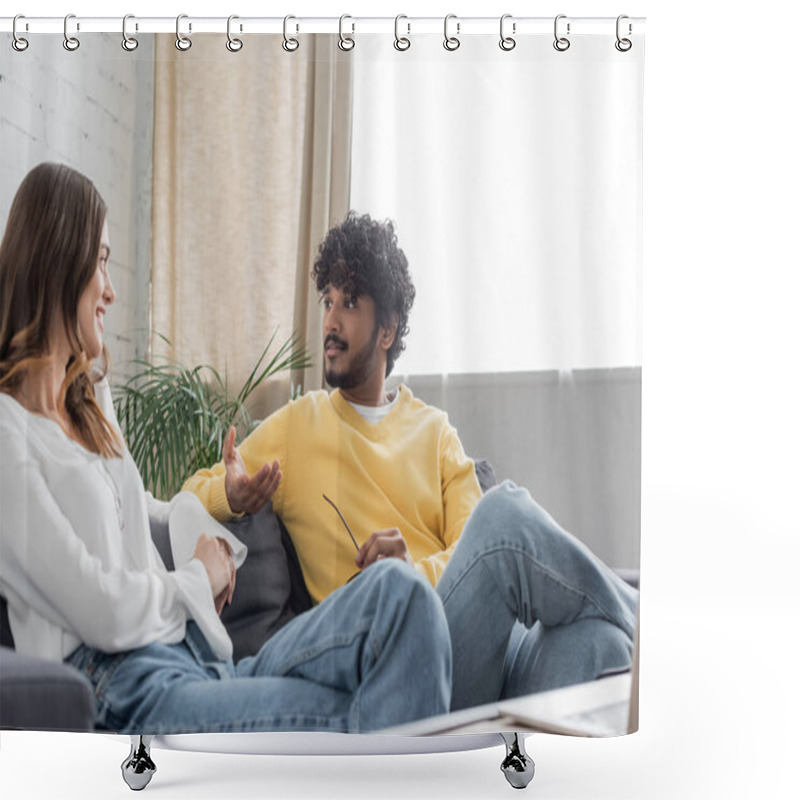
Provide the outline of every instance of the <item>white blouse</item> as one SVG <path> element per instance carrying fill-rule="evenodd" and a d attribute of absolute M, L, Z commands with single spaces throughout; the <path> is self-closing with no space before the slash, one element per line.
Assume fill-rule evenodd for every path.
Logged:
<path fill-rule="evenodd" d="M 176 571 L 167 572 L 150 536 L 147 496 L 135 463 L 126 448 L 122 458 L 102 458 L 70 439 L 54 421 L 30 413 L 8 394 L 0 393 L 0 593 L 6 598 L 16 649 L 21 653 L 60 662 L 82 643 L 107 652 L 120 652 L 155 642 L 174 643 L 184 638 L 187 619 L 195 619 L 219 658 L 231 657 L 232 644 L 215 611 L 210 585 L 203 563 L 190 557 L 199 534 L 232 536 L 206 513 L 196 496 L 182 492 L 169 504 L 158 504 L 160 514 L 168 514 L 172 546 L 189 555 L 176 560 Z M 109 386 L 104 380 L 96 386 L 97 401 L 115 424 Z M 233 539 L 235 563 L 240 566 L 247 549 Z"/>

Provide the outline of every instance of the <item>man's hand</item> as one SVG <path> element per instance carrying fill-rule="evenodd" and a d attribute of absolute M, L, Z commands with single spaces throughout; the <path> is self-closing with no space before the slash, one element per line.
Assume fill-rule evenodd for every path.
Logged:
<path fill-rule="evenodd" d="M 360 569 L 364 569 L 376 561 L 386 558 L 400 558 L 413 566 L 413 562 L 404 539 L 397 527 L 386 530 L 374 532 L 366 542 L 361 546 L 356 557 L 355 562 Z"/>
<path fill-rule="evenodd" d="M 256 513 L 271 500 L 282 476 L 278 462 L 266 463 L 252 476 L 248 475 L 243 461 L 235 445 L 235 429 L 231 426 L 223 444 L 223 460 L 226 468 L 225 489 L 229 506 L 234 513 Z"/>

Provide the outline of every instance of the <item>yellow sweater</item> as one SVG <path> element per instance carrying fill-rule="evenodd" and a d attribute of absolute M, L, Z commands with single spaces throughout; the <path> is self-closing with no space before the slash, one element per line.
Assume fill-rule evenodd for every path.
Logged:
<path fill-rule="evenodd" d="M 268 460 L 279 459 L 283 476 L 273 498 L 273 508 L 290 531 L 312 600 L 319 602 L 359 571 L 354 562 L 356 550 L 335 510 L 323 498 L 324 493 L 335 503 L 347 521 L 360 546 L 375 531 L 395 527 L 400 530 L 418 569 L 435 585 L 443 571 L 465 523 L 481 495 L 474 468 L 446 414 L 414 398 L 408 387 L 400 386 L 398 401 L 379 423 L 368 423 L 338 392 L 316 391 L 288 404 L 261 423 L 238 447 L 250 475 Z M 196 493 L 213 516 L 222 521 L 233 517 L 224 489 L 225 466 L 221 461 L 210 469 L 197 471 L 182 487 Z"/>

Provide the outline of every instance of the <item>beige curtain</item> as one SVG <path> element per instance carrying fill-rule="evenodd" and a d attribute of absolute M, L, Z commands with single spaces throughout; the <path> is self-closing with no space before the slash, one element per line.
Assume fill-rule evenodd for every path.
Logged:
<path fill-rule="evenodd" d="M 238 391 L 270 337 L 277 331 L 276 346 L 298 331 L 312 353 L 314 367 L 307 373 L 290 377 L 305 390 L 320 386 L 320 313 L 309 275 L 318 243 L 331 223 L 345 215 L 349 200 L 349 164 L 352 81 L 351 62 L 335 45 L 336 36 L 304 36 L 298 52 L 285 53 L 279 36 L 249 36 L 240 53 L 227 52 L 224 36 L 202 35 L 187 52 L 177 52 L 172 35 L 158 37 L 155 76 L 151 348 L 154 356 L 170 355 L 190 364 L 209 363 L 226 375 L 233 393 Z M 285 374 L 254 398 L 253 416 L 264 416 L 289 398 L 290 376 Z"/>
<path fill-rule="evenodd" d="M 295 295 L 295 326 L 306 333 L 306 339 L 319 354 L 305 374 L 293 374 L 292 379 L 295 385 L 300 384 L 307 390 L 322 388 L 324 384 L 321 351 L 321 316 L 316 288 L 310 281 L 310 273 L 319 243 L 331 226 L 344 219 L 349 208 L 352 122 L 353 61 L 349 54 L 339 52 L 336 36 L 316 36 L 314 68 L 309 78 L 306 111 L 305 166 L 302 193 L 305 200 L 301 208 Z"/>

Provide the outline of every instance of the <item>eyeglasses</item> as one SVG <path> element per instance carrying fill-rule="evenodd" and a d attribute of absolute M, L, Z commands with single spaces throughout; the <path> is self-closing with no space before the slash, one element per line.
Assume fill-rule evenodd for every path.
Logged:
<path fill-rule="evenodd" d="M 359 546 L 346 520 L 333 501 L 323 493 L 324 500 L 330 504 L 336 512 L 344 526 L 357 551 L 360 551 Z M 346 581 L 349 583 L 360 575 L 361 571 L 360 570 L 353 575 Z"/>
<path fill-rule="evenodd" d="M 360 548 L 346 520 L 334 502 L 323 493 L 323 499 L 331 505 L 338 515 L 355 547 L 357 552 L 361 549 Z"/>

